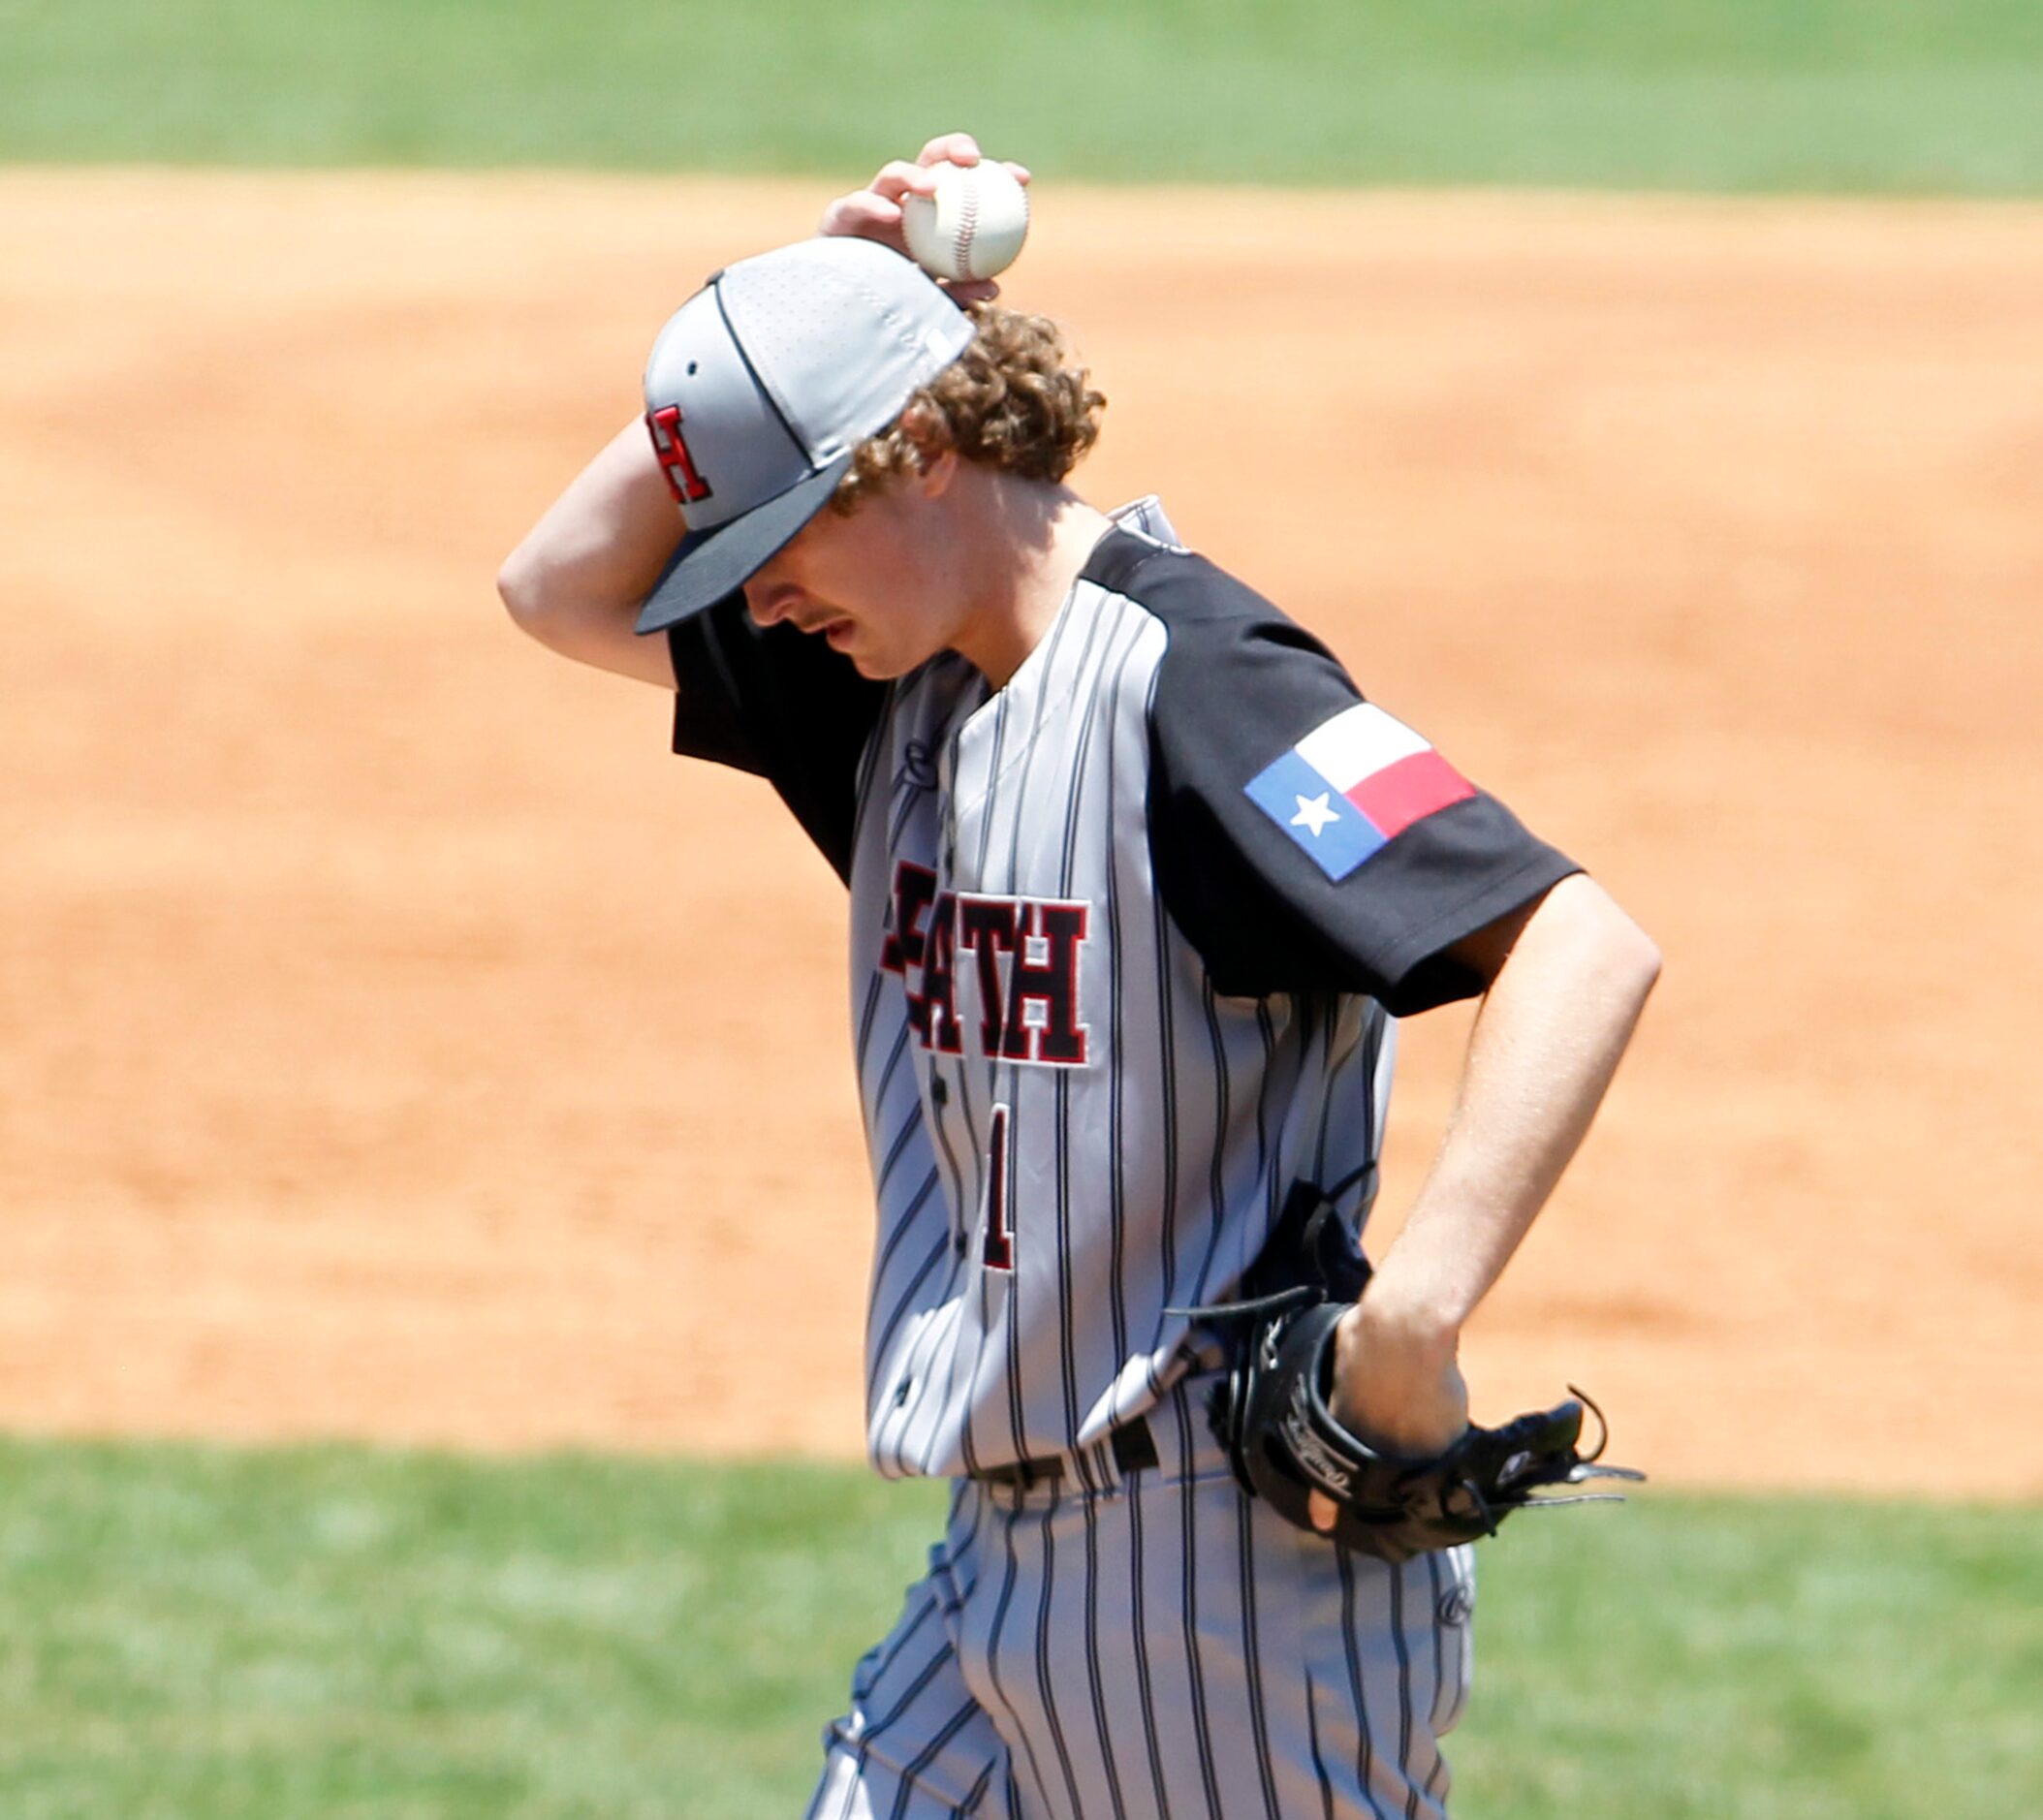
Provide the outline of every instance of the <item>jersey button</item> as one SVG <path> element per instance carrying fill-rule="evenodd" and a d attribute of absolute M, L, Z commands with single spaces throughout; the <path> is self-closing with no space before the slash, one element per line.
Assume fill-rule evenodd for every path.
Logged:
<path fill-rule="evenodd" d="M 940 1076 L 930 1080 L 929 1094 L 932 1105 L 938 1108 L 944 1108 L 947 1104 L 949 1095 L 947 1083 Z"/>

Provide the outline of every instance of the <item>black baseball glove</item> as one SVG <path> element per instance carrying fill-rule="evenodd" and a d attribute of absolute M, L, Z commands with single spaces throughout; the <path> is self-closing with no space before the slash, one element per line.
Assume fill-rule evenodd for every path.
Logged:
<path fill-rule="evenodd" d="M 1196 1311 L 1208 1322 L 1234 1329 L 1233 1369 L 1215 1391 L 1209 1414 L 1243 1486 L 1295 1524 L 1320 1534 L 1309 1511 L 1312 1492 L 1323 1492 L 1337 1510 L 1332 1540 L 1394 1562 L 1494 1533 L 1504 1518 L 1522 1509 L 1617 1499 L 1609 1494 L 1539 1498 L 1544 1488 L 1602 1479 L 1642 1480 L 1643 1473 L 1599 1463 L 1603 1438 L 1587 1454 L 1579 1448 L 1587 1396 L 1491 1428 L 1472 1426 L 1454 1446 L 1435 1458 L 1415 1459 L 1381 1454 L 1345 1429 L 1329 1409 L 1336 1326 L 1366 1287 L 1370 1269 L 1331 1202 L 1309 1187 L 1294 1194 L 1270 1243 L 1243 1284 L 1246 1300 Z"/>

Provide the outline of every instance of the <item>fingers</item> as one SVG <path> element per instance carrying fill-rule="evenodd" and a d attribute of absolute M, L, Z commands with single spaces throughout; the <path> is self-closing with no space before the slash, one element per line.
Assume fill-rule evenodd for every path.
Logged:
<path fill-rule="evenodd" d="M 985 157 L 971 134 L 957 132 L 939 136 L 927 141 L 917 156 L 916 165 L 926 167 L 946 163 L 966 167 L 976 165 Z M 999 161 L 1025 187 L 1031 180 L 1031 172 L 1014 160 Z"/>
<path fill-rule="evenodd" d="M 912 195 L 931 196 L 937 188 L 932 167 L 947 163 L 969 168 L 984 157 L 973 135 L 953 131 L 928 140 L 913 161 L 891 159 L 862 188 L 838 197 L 828 204 L 818 225 L 820 235 L 869 238 L 907 257 L 907 248 L 902 230 L 902 201 Z M 992 280 L 944 281 L 944 289 L 961 305 L 990 300 L 1000 295 L 1000 287 Z M 1011 161 L 1001 161 L 1022 185 L 1030 183 L 1032 173 L 1024 167 Z"/>
<path fill-rule="evenodd" d="M 910 257 L 902 227 L 902 212 L 899 204 L 870 190 L 850 193 L 833 201 L 825 210 L 818 228 L 822 235 L 855 236 L 870 239 L 904 257 Z M 1001 291 L 997 283 L 991 280 L 938 280 L 944 290 L 961 306 L 996 298 Z"/>
<path fill-rule="evenodd" d="M 823 235 L 858 236 L 875 239 L 905 255 L 905 243 L 901 234 L 901 210 L 898 201 L 869 188 L 852 192 L 833 200 L 825 210 L 818 228 Z"/>
<path fill-rule="evenodd" d="M 897 250 L 905 250 L 899 236 L 902 199 L 910 195 L 934 195 L 937 180 L 927 166 L 895 159 L 880 168 L 864 187 L 835 199 L 826 207 L 819 230 L 823 235 L 852 235 L 880 240 Z M 949 142 L 932 140 L 931 145 Z"/>
<path fill-rule="evenodd" d="M 901 201 L 909 195 L 933 196 L 937 184 L 931 169 L 939 164 L 975 165 L 983 158 L 976 141 L 969 133 L 945 134 L 927 141 L 915 161 L 890 160 L 862 188 L 832 201 L 823 215 L 820 230 L 824 235 L 854 235 L 879 239 L 896 247 Z M 1005 161 L 1005 167 L 1025 186 L 1032 175 L 1022 165 Z"/>
<path fill-rule="evenodd" d="M 972 161 L 977 161 L 977 151 L 967 136 L 951 134 L 925 146 L 925 164 L 893 159 L 881 167 L 864 187 L 834 199 L 826 208 L 818 230 L 825 235 L 853 235 L 876 239 L 897 251 L 906 252 L 899 231 L 902 199 L 910 194 L 933 195 L 936 181 L 926 164 L 944 161 L 927 159 L 931 148 L 959 141 L 972 147 Z"/>
<path fill-rule="evenodd" d="M 938 159 L 927 163 L 894 160 L 883 166 L 870 181 L 868 187 L 872 192 L 896 203 L 907 194 L 934 195 L 937 182 L 929 166 L 946 161 Z M 976 152 L 972 162 L 977 162 Z"/>
<path fill-rule="evenodd" d="M 982 155 L 974 136 L 963 132 L 954 132 L 933 137 L 923 147 L 916 162 L 925 167 L 946 162 L 966 167 L 978 164 Z"/>

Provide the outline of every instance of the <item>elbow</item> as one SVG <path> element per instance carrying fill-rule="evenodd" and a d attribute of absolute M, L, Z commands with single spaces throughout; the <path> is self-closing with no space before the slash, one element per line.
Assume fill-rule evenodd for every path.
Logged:
<path fill-rule="evenodd" d="M 1663 967 L 1663 956 L 1658 946 L 1645 930 L 1627 918 L 1627 930 L 1625 961 L 1633 983 L 1636 998 L 1642 1007 L 1660 978 Z"/>
<path fill-rule="evenodd" d="M 529 553 L 527 546 L 521 545 L 506 558 L 497 575 L 496 585 L 498 596 L 514 623 L 530 632 L 543 616 L 545 593 L 540 566 Z"/>
<path fill-rule="evenodd" d="M 1613 897 L 1586 874 L 1577 874 L 1556 889 L 1557 922 L 1572 926 L 1577 955 L 1587 978 L 1599 981 L 1615 1001 L 1629 1001 L 1635 1016 L 1658 982 L 1664 959 L 1657 943 Z"/>
<path fill-rule="evenodd" d="M 1606 973 L 1636 1005 L 1642 1008 L 1657 982 L 1663 969 L 1663 954 L 1653 938 L 1619 905 L 1606 897 L 1604 926 L 1598 935 Z"/>
<path fill-rule="evenodd" d="M 1664 957 L 1661 949 L 1644 929 L 1633 924 L 1632 928 L 1635 939 L 1639 968 L 1647 989 L 1656 984 L 1663 969 Z"/>
<path fill-rule="evenodd" d="M 558 650 L 563 643 L 566 613 L 562 590 L 553 582 L 547 565 L 528 541 L 512 551 L 500 568 L 496 581 L 497 595 L 515 626 L 543 644 Z"/>

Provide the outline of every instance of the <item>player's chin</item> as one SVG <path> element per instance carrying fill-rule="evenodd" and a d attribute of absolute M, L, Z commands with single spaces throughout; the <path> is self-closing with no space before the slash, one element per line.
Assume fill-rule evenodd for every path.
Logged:
<path fill-rule="evenodd" d="M 888 629 L 876 629 L 868 622 L 843 618 L 819 627 L 820 635 L 834 652 L 849 660 L 862 676 L 869 680 L 891 680 L 905 675 L 934 653 L 914 648 L 913 643 Z"/>
<path fill-rule="evenodd" d="M 883 654 L 858 650 L 846 652 L 858 673 L 867 680 L 892 680 L 905 675 L 913 666 L 890 660 Z"/>
<path fill-rule="evenodd" d="M 869 680 L 892 680 L 907 673 L 914 665 L 901 659 L 899 654 L 873 647 L 868 642 L 847 635 L 841 640 L 833 638 L 831 642 L 833 648 L 848 659 L 863 677 Z"/>

